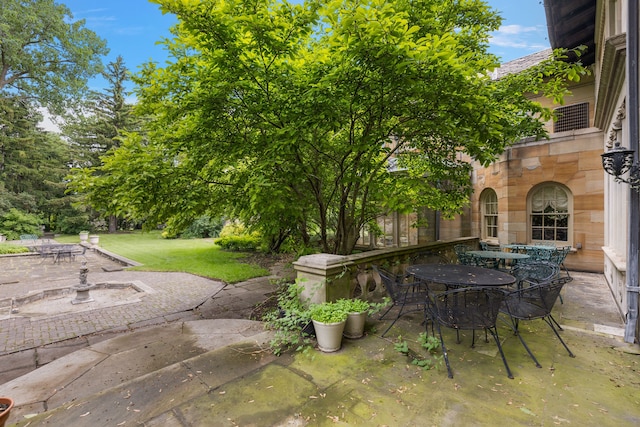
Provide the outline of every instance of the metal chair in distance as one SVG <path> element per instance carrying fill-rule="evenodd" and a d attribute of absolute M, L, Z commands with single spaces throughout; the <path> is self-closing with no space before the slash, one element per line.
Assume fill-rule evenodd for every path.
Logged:
<path fill-rule="evenodd" d="M 379 317 L 383 320 L 393 307 L 400 307 L 397 316 L 381 335 L 383 338 L 400 317 L 411 312 L 424 311 L 424 307 L 428 291 L 426 286 L 423 283 L 405 275 L 397 275 L 386 270 L 376 266 L 371 267 L 379 276 L 384 286 L 392 301 L 392 305 Z"/>
<path fill-rule="evenodd" d="M 472 250 L 471 246 L 462 244 L 454 245 L 454 251 L 458 260 L 459 264 L 468 265 L 477 265 L 476 258 L 469 254 L 468 252 Z"/>
<path fill-rule="evenodd" d="M 516 287 L 520 288 L 524 282 L 533 283 L 544 283 L 549 282 L 557 278 L 559 274 L 559 267 L 554 263 L 547 261 L 525 260 L 525 262 L 520 262 L 511 269 L 510 274 L 516 277 Z"/>
<path fill-rule="evenodd" d="M 475 330 L 483 329 L 491 334 L 495 341 L 503 361 L 508 377 L 514 379 L 501 346 L 496 325 L 498 315 L 506 294 L 502 289 L 476 287 L 474 288 L 461 288 L 439 293 L 431 294 L 426 305 L 426 316 L 433 321 L 440 339 L 443 353 L 448 372 L 448 377 L 453 379 L 453 373 L 450 364 L 447 351 L 443 337 L 441 327 L 445 327 L 457 330 L 473 330 L 472 348 L 475 344 Z"/>
<path fill-rule="evenodd" d="M 558 247 L 553 251 L 549 260 L 559 266 L 559 268 L 564 270 L 568 279 L 567 281 L 571 281 L 572 279 L 568 270 L 564 264 L 564 261 L 569 252 L 570 252 L 571 248 L 570 246 L 566 246 L 562 247 Z"/>
<path fill-rule="evenodd" d="M 554 305 L 559 296 L 563 286 L 566 282 L 562 280 L 553 280 L 542 283 L 535 283 L 524 279 L 518 289 L 508 293 L 505 298 L 504 303 L 500 311 L 506 314 L 510 317 L 514 333 L 517 335 L 528 353 L 535 363 L 537 367 L 541 367 L 539 363 L 525 342 L 520 333 L 519 328 L 519 322 L 530 320 L 543 319 L 551 328 L 571 357 L 575 357 L 558 332 L 563 330 L 551 313 Z"/>
<path fill-rule="evenodd" d="M 500 245 L 486 242 L 487 241 L 481 241 L 479 242 L 480 248 L 481 250 L 486 251 L 500 251 L 502 250 Z"/>

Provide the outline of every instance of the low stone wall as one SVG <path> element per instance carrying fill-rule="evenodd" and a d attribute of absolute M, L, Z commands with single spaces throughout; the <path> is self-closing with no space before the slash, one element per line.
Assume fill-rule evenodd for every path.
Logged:
<path fill-rule="evenodd" d="M 426 244 L 395 248 L 387 248 L 363 252 L 346 256 L 327 254 L 317 254 L 302 256 L 293 264 L 297 274 L 297 279 L 304 288 L 301 297 L 312 303 L 319 303 L 327 301 L 333 301 L 340 298 L 352 298 L 357 297 L 371 301 L 379 300 L 387 294 L 378 275 L 373 272 L 372 265 L 377 265 L 401 274 L 409 264 L 433 262 L 437 259 L 444 259 L 451 263 L 456 263 L 457 259 L 453 249 L 455 245 L 462 244 L 478 247 L 480 239 L 468 237 L 445 241 L 431 242 Z"/>

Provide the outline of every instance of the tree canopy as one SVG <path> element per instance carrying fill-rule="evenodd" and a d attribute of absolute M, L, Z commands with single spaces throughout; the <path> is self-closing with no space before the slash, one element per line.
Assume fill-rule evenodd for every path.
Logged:
<path fill-rule="evenodd" d="M 21 96 L 59 113 L 63 112 L 64 108 L 74 104 L 85 89 L 87 80 L 102 69 L 101 56 L 108 53 L 105 41 L 101 39 L 93 32 L 84 27 L 84 20 L 72 21 L 73 16 L 67 7 L 52 0 L 3 0 L 0 10 L 0 96 Z"/>
<path fill-rule="evenodd" d="M 261 230 L 274 250 L 290 235 L 307 244 L 316 235 L 324 251 L 343 254 L 352 252 L 362 228 L 382 213 L 394 211 L 406 212 L 423 205 L 452 216 L 468 203 L 471 188 L 469 158 L 488 165 L 512 142 L 526 136 L 545 136 L 542 120 L 548 120 L 551 113 L 525 95 L 540 92 L 561 101 L 568 80 L 578 79 L 584 68 L 553 57 L 523 74 L 492 80 L 489 72 L 498 66 L 498 59 L 487 52 L 489 32 L 498 28 L 502 19 L 481 0 L 338 0 L 330 1 L 308 0 L 299 5 L 277 0 L 151 0 L 179 18 L 173 39 L 163 41 L 173 60 L 163 68 L 149 62 L 136 78 L 139 113 L 153 117 L 146 136 L 131 134 L 113 154 L 105 159 L 101 172 L 110 178 L 101 182 L 86 175 L 80 187 L 110 192 L 121 213 L 146 218 L 149 226 L 169 220 L 170 224 L 184 224 L 203 213 L 227 214 Z"/>
<path fill-rule="evenodd" d="M 82 179 L 86 173 L 101 175 L 106 171 L 100 171 L 103 156 L 118 148 L 121 138 L 126 132 L 137 131 L 141 130 L 141 119 L 133 114 L 132 107 L 126 100 L 127 93 L 124 85 L 129 78 L 129 74 L 122 57 L 118 56 L 114 62 L 110 62 L 101 74 L 109 85 L 101 92 L 92 92 L 81 108 L 76 109 L 77 115 L 68 119 L 62 129 L 74 152 L 73 167 L 71 171 L 77 178 L 71 178 L 70 190 L 74 191 L 76 179 Z M 108 187 L 105 192 L 91 191 L 78 193 L 80 197 L 97 211 L 94 216 L 105 218 L 109 218 L 109 232 L 115 232 L 118 227 L 116 215 L 112 207 L 112 198 Z M 102 177 L 101 182 L 107 181 Z"/>

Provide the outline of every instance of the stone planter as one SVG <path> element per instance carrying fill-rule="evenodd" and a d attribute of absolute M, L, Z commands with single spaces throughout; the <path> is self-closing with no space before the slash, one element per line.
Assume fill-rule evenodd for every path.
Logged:
<path fill-rule="evenodd" d="M 367 316 L 367 312 L 359 312 L 357 313 L 349 313 L 346 322 L 345 328 L 343 334 L 347 338 L 352 339 L 356 339 L 361 338 L 364 334 L 364 329 Z"/>
<path fill-rule="evenodd" d="M 90 235 L 89 238 L 89 243 L 92 245 L 98 245 L 99 243 L 99 236 L 97 235 Z"/>
<path fill-rule="evenodd" d="M 324 323 L 313 320 L 313 321 L 318 347 L 322 352 L 333 352 L 337 351 L 341 348 L 342 338 L 346 322 L 346 320 L 341 322 L 333 323 Z"/>
<path fill-rule="evenodd" d="M 87 232 L 80 232 L 79 234 L 80 242 L 83 243 L 88 241 L 89 233 Z"/>
<path fill-rule="evenodd" d="M 13 408 L 14 402 L 11 398 L 5 397 L 0 397 L 0 427 L 4 427 L 6 422 L 9 417 L 11 409 Z"/>

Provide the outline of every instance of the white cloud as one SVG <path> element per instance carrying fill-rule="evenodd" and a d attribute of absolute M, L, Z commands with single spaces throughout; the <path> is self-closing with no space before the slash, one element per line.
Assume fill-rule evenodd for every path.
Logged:
<path fill-rule="evenodd" d="M 524 26 L 515 24 L 513 25 L 505 25 L 501 26 L 497 32 L 498 34 L 513 35 L 517 35 L 525 33 L 538 32 L 540 31 L 540 27 L 534 26 Z"/>
<path fill-rule="evenodd" d="M 547 38 L 546 27 L 542 26 L 503 25 L 499 30 L 494 32 L 490 38 L 490 45 L 505 48 L 519 49 L 531 51 L 543 50 L 549 47 L 544 42 Z"/>

